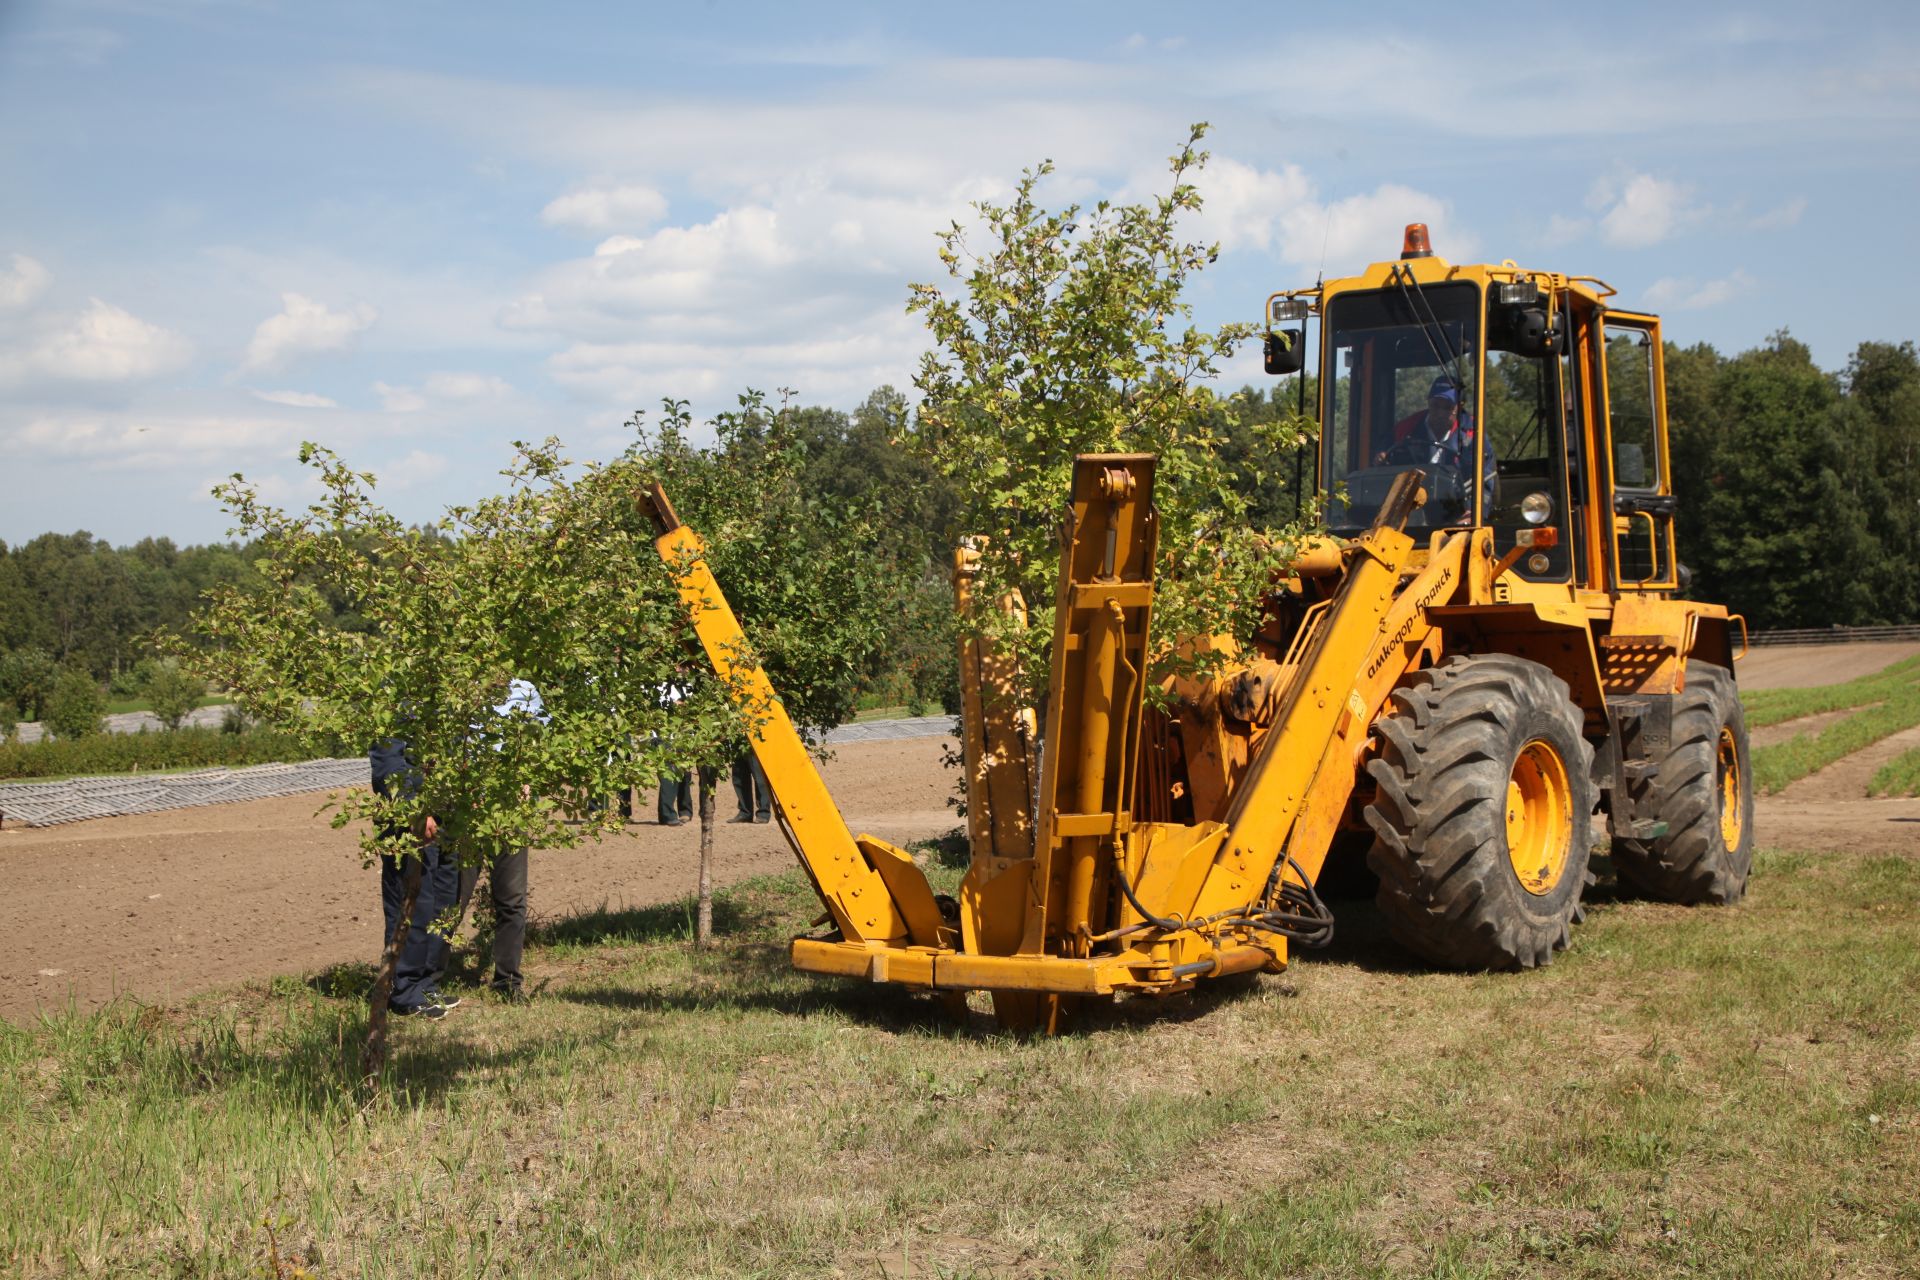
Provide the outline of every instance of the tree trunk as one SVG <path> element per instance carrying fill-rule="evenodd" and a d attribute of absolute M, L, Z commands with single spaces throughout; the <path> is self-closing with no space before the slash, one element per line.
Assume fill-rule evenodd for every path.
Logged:
<path fill-rule="evenodd" d="M 712 871 L 716 777 L 716 770 L 702 765 L 698 770 L 698 811 L 700 830 L 698 892 L 695 941 L 697 946 L 704 947 L 710 944 L 712 937 Z"/>
<path fill-rule="evenodd" d="M 390 998 L 399 957 L 411 927 L 412 918 L 424 877 L 424 860 L 416 855 L 410 861 L 400 918 L 393 935 L 387 939 L 371 997 L 368 1032 L 361 1059 L 362 1088 L 371 1090 L 377 1083 L 387 1061 L 387 1039 Z"/>

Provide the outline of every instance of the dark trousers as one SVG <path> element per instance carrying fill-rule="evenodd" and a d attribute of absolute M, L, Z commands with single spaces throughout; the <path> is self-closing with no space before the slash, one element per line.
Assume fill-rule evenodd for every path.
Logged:
<path fill-rule="evenodd" d="M 615 794 L 619 812 L 622 818 L 630 820 L 633 815 L 633 787 L 622 787 Z M 597 813 L 602 811 L 608 806 L 605 797 L 589 797 L 586 808 L 589 813 Z"/>
<path fill-rule="evenodd" d="M 767 777 L 756 755 L 750 752 L 734 760 L 731 766 L 731 779 L 736 799 L 738 817 L 751 817 L 760 822 L 770 822 L 772 797 Z"/>
<path fill-rule="evenodd" d="M 494 969 L 491 984 L 496 990 L 509 993 L 520 991 L 523 983 L 522 962 L 526 932 L 528 892 L 528 851 L 523 848 L 500 855 L 491 862 L 488 869 L 489 891 L 495 919 L 492 952 Z M 458 898 L 463 914 L 468 906 L 479 878 L 480 868 L 470 866 L 460 868 Z"/>
<path fill-rule="evenodd" d="M 389 1000 L 391 1009 L 412 1009 L 426 1003 L 446 965 L 449 951 L 448 941 L 428 928 L 438 916 L 458 900 L 459 870 L 450 857 L 444 857 L 437 841 L 423 845 L 420 851 L 422 875 L 412 917 L 401 947 Z M 382 898 L 386 932 L 384 937 L 390 941 L 401 922 L 411 861 L 382 856 Z"/>
<path fill-rule="evenodd" d="M 694 814 L 690 771 L 663 773 L 660 777 L 660 790 L 657 810 L 660 824 L 672 825 L 683 819 L 690 819 Z"/>

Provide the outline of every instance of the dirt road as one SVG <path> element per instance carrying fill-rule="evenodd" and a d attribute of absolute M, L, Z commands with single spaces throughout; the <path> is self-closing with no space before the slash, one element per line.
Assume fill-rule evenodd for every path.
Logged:
<path fill-rule="evenodd" d="M 1742 687 L 1754 689 L 1813 687 L 1844 682 L 1879 671 L 1895 662 L 1920 653 L 1920 642 L 1903 641 L 1826 645 L 1772 646 L 1755 648 L 1735 664 L 1737 678 Z"/>
<path fill-rule="evenodd" d="M 0 907 L 0 1016 L 17 1019 L 70 1000 L 91 1008 L 124 991 L 148 1001 L 164 1001 L 219 985 L 372 957 L 381 925 L 375 872 L 362 868 L 353 832 L 332 830 L 316 812 L 325 797 L 308 795 L 0 833 L 6 892 Z M 603 844 L 536 856 L 532 880 L 533 911 L 547 917 L 677 900 L 696 885 L 697 827 L 662 828 L 645 821 Z M 953 777 L 939 766 L 941 738 L 844 745 L 824 772 L 852 827 L 900 843 L 939 835 L 959 822 L 945 803 Z M 1866 801 L 1861 761 L 1843 761 L 1758 806 L 1760 840 L 1768 847 L 1880 849 L 1920 857 L 1920 800 Z M 1859 645 L 1757 650 L 1739 669 L 1745 687 L 1815 684 L 1849 679 L 1920 651 L 1920 645 Z M 718 827 L 716 875 L 723 883 L 792 866 L 792 856 L 773 827 L 726 825 Z M 730 813 L 731 797 L 723 785 L 720 808 Z"/>

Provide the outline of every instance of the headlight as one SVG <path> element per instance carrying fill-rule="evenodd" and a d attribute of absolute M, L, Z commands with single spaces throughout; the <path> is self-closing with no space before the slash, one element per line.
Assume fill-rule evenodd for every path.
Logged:
<path fill-rule="evenodd" d="M 1550 496 L 1544 492 L 1536 492 L 1526 495 L 1520 505 L 1520 512 L 1523 520 L 1532 525 L 1543 525 L 1552 515 L 1552 504 Z"/>

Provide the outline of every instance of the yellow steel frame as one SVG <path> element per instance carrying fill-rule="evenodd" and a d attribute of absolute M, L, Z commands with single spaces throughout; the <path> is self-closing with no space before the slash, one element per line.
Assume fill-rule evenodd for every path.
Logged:
<path fill-rule="evenodd" d="M 1400 527 L 1419 500 L 1417 471 L 1400 477 L 1373 529 L 1343 544 L 1322 539 L 1303 549 L 1297 574 L 1338 583 L 1306 616 L 1274 678 L 1281 704 L 1221 817 L 1188 825 L 1134 819 L 1157 530 L 1152 504 L 1155 460 L 1149 455 L 1090 455 L 1077 459 L 1063 545 L 1037 804 L 1028 805 L 1036 725 L 1018 701 L 1008 658 L 974 642 L 961 653 L 972 862 L 955 904 L 936 898 L 910 855 L 881 840 L 851 835 L 706 566 L 699 537 L 680 525 L 658 485 L 647 500 L 660 532 L 657 543 L 709 658 L 754 714 L 753 748 L 767 774 L 792 846 L 827 908 L 832 932 L 793 939 L 790 958 L 800 969 L 950 992 L 989 990 L 1005 1023 L 1053 1028 L 1072 999 L 1119 992 L 1170 993 L 1205 978 L 1286 964 L 1287 944 L 1250 914 L 1277 905 L 1278 884 L 1312 885 L 1351 806 L 1376 719 L 1407 674 L 1457 649 L 1510 650 L 1552 665 L 1597 726 L 1620 680 L 1643 692 L 1682 688 L 1687 655 L 1730 647 L 1725 609 L 1643 593 L 1617 599 L 1572 583 L 1531 583 L 1507 572 L 1486 526 L 1440 530 L 1421 548 Z M 1502 267 L 1459 267 L 1428 258 L 1380 265 L 1312 291 L 1315 311 L 1343 290 L 1453 280 L 1533 279 L 1594 315 L 1611 290 L 1596 280 Z M 965 550 L 955 558 L 955 590 L 964 607 L 973 589 L 975 558 Z M 1024 603 L 1010 595 L 992 606 L 1023 621 Z M 1612 622 L 1603 663 L 1592 630 Z"/>

